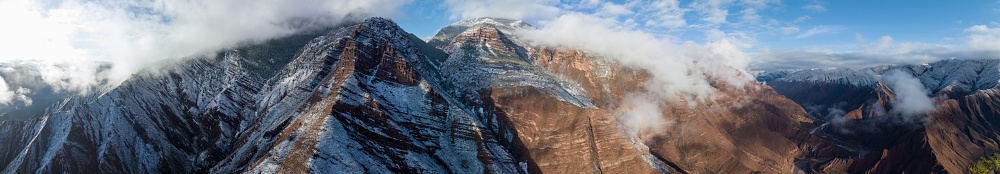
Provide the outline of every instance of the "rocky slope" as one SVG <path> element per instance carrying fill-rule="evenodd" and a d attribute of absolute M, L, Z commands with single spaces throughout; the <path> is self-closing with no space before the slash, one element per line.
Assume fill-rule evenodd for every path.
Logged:
<path fill-rule="evenodd" d="M 218 59 L 190 59 L 164 69 L 141 73 L 113 90 L 67 101 L 41 118 L 24 121 L 3 121 L 5 149 L 5 172 L 74 172 L 101 171 L 115 173 L 175 172 L 179 173 L 200 172 L 227 173 L 246 172 L 301 171 L 436 172 L 487 171 L 515 173 L 527 167 L 526 158 L 520 156 L 508 129 L 471 116 L 433 90 L 434 76 L 423 76 L 422 57 L 406 33 L 386 19 L 373 18 L 356 25 L 339 29 L 313 39 L 281 70 L 267 73 L 267 67 L 253 67 L 234 51 Z M 268 80 L 250 78 L 253 74 L 273 74 Z"/>
<path fill-rule="evenodd" d="M 995 93 L 1000 72 L 997 60 L 945 60 L 929 64 L 898 66 L 885 66 L 863 69 L 808 70 L 795 72 L 768 82 L 775 90 L 802 105 L 822 126 L 815 133 L 842 146 L 849 147 L 862 155 L 854 158 L 832 158 L 824 153 L 810 157 L 826 159 L 815 164 L 813 171 L 857 173 L 861 172 L 884 173 L 942 172 L 961 173 L 978 158 L 997 152 L 997 129 L 994 125 L 996 117 Z M 905 116 L 893 111 L 893 105 L 898 102 L 893 90 L 886 87 L 882 78 L 888 71 L 899 71 L 912 75 L 921 82 L 923 88 L 927 89 L 934 103 L 928 111 L 913 117 Z"/>
<path fill-rule="evenodd" d="M 458 85 L 462 87 L 478 87 L 481 94 L 487 94 L 497 111 L 508 115 L 530 154 L 543 172 L 568 173 L 592 172 L 631 173 L 641 172 L 706 173 L 754 172 L 785 173 L 794 171 L 793 158 L 816 149 L 837 149 L 808 133 L 812 126 L 802 109 L 791 101 L 775 93 L 768 87 L 754 83 L 742 87 L 731 86 L 720 80 L 713 80 L 719 94 L 709 103 L 692 103 L 685 101 L 654 101 L 669 124 L 658 130 L 640 130 L 627 127 L 624 115 L 634 113 L 634 105 L 623 101 L 628 97 L 634 97 L 643 91 L 642 84 L 651 76 L 643 70 L 620 66 L 613 61 L 584 51 L 524 44 L 515 33 L 507 33 L 502 28 L 517 28 L 516 24 L 498 25 L 494 23 L 485 23 L 473 26 L 460 34 L 450 34 L 444 29 L 437 36 L 456 35 L 451 44 L 443 49 L 451 55 L 442 68 L 448 78 L 458 78 L 459 82 L 468 81 L 460 78 L 490 79 L 484 83 Z M 463 21 L 455 25 L 463 25 L 469 21 L 490 21 L 486 18 Z"/>
<path fill-rule="evenodd" d="M 644 83 L 652 77 L 646 70 L 622 66 L 609 59 L 580 50 L 526 44 L 516 30 L 534 28 L 521 21 L 492 18 L 467 19 L 446 27 L 427 43 L 397 27 L 390 19 L 370 18 L 317 34 L 305 34 L 225 51 L 213 58 L 189 58 L 139 73 L 115 88 L 59 102 L 38 118 L 0 122 L 0 165 L 5 173 L 273 173 L 277 172 L 428 173 L 788 173 L 802 169 L 802 159 L 829 154 L 848 154 L 852 153 L 809 132 L 816 127 L 803 108 L 766 86 L 753 82 L 738 86 L 716 78 L 710 79 L 716 91 L 707 101 L 664 100 L 644 95 Z M 640 104 L 652 105 L 659 112 L 648 115 L 667 121 L 652 128 L 630 126 L 628 119 L 644 113 L 637 110 Z M 644 98 L 648 103 L 627 102 L 636 98 Z"/>

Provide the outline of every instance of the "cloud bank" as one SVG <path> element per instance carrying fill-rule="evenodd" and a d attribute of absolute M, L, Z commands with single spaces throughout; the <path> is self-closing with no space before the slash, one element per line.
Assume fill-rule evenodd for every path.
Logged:
<path fill-rule="evenodd" d="M 870 42 L 860 34 L 856 36 L 859 43 L 854 51 L 835 50 L 831 48 L 820 48 L 760 49 L 757 53 L 750 53 L 754 59 L 750 66 L 751 69 L 762 70 L 801 69 L 843 67 L 869 67 L 892 64 L 896 65 L 926 63 L 952 58 L 965 59 L 991 59 L 1000 58 L 1000 28 L 991 27 L 984 25 L 977 25 L 963 29 L 964 36 L 956 40 L 962 44 L 934 44 L 915 42 L 909 42 L 897 43 L 893 37 L 888 35 L 882 36 L 873 42 Z M 815 28 L 799 35 L 799 37 L 807 37 L 814 33 L 818 34 L 826 32 L 827 30 Z M 837 30 L 829 30 L 831 33 Z M 811 30 L 822 30 L 815 32 Z"/>
<path fill-rule="evenodd" d="M 15 101 L 15 100 L 22 101 L 27 105 L 31 105 L 32 100 L 26 96 L 26 95 L 31 93 L 30 89 L 19 87 L 16 89 L 11 89 L 6 82 L 1 76 L 0 78 L 0 104 L 7 105 Z"/>
<path fill-rule="evenodd" d="M 856 51 L 842 51 L 829 48 L 785 49 L 761 49 L 757 53 L 750 53 L 754 60 L 750 65 L 750 69 L 763 70 L 798 69 L 845 67 L 871 67 L 881 65 L 899 65 L 925 63 L 951 58 L 970 59 L 1000 58 L 1000 47 L 994 47 L 990 44 L 996 44 L 1000 46 L 1000 42 L 991 39 L 1000 39 L 1000 32 L 992 35 L 987 32 L 980 32 L 977 31 L 965 38 L 965 45 L 953 45 L 931 44 L 916 42 L 897 43 L 893 37 L 887 35 L 881 37 L 873 43 L 869 42 L 859 34 L 857 39 L 861 42 L 857 47 Z"/>
<path fill-rule="evenodd" d="M 980 50 L 995 50 L 1000 49 L 1000 28 L 995 27 L 991 28 L 985 25 L 977 25 L 964 29 L 963 31 L 971 34 L 966 37 L 966 43 L 971 49 Z M 1000 53 L 994 56 L 1000 57 Z"/>
<path fill-rule="evenodd" d="M 718 75 L 723 78 L 732 78 L 731 82 L 736 83 L 747 79 L 741 79 L 735 74 L 739 70 L 744 69 L 749 61 L 748 57 L 740 50 L 740 46 L 727 39 L 723 39 L 705 44 L 698 44 L 690 41 L 678 43 L 666 38 L 659 38 L 652 34 L 645 31 L 622 27 L 622 22 L 590 15 L 577 13 L 569 13 L 552 20 L 545 21 L 540 30 L 524 30 L 519 33 L 532 43 L 542 45 L 580 49 L 615 60 L 627 66 L 639 67 L 647 70 L 654 75 L 653 81 L 647 82 L 648 90 L 667 99 L 681 99 L 678 97 L 686 97 L 690 99 L 704 99 L 713 91 L 707 75 Z M 724 67 L 732 67 L 731 71 L 724 70 L 716 71 L 708 70 L 719 66 Z"/>
<path fill-rule="evenodd" d="M 288 35 L 302 30 L 337 24 L 348 14 L 375 15 L 390 16 L 400 5 L 407 4 L 409 0 L 231 0 L 192 1 L 184 0 L 98 1 L 73 0 L 59 1 L 24 0 L 0 1 L 0 20 L 5 26 L 0 28 L 0 47 L 4 53 L 0 55 L 0 62 L 13 62 L 18 66 L 31 66 L 39 72 L 43 82 L 59 90 L 87 92 L 92 86 L 102 84 L 112 87 L 124 80 L 137 70 L 164 60 L 207 53 L 248 41 L 260 41 Z M 9 79 L 19 78 L 8 75 L 0 85 L 0 105 L 5 105 L 8 98 L 17 98 L 22 84 L 7 83 Z M 110 65 L 106 72 L 98 72 L 98 67 Z"/>

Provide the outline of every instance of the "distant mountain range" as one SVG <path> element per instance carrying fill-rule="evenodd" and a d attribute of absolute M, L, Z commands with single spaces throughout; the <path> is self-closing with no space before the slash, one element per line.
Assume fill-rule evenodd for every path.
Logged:
<path fill-rule="evenodd" d="M 1000 152 L 1000 88 L 1000 60 L 947 60 L 929 64 L 867 68 L 758 72 L 756 80 L 735 83 L 707 74 L 715 91 L 709 100 L 670 100 L 640 96 L 653 74 L 643 69 L 621 65 L 612 59 L 573 48 L 541 46 L 528 43 L 517 31 L 538 29 L 522 21 L 497 18 L 465 19 L 442 29 L 426 42 L 403 30 L 390 19 L 374 17 L 329 28 L 223 50 L 215 56 L 186 58 L 139 72 L 114 89 L 96 90 L 83 96 L 52 93 L 52 99 L 35 103 L 46 107 L 1 109 L 5 120 L 0 122 L 0 167 L 6 173 L 480 173 L 963 173 L 981 157 Z M 661 121 L 651 127 L 634 127 L 632 119 L 648 117 Z M 925 97 L 932 107 L 914 109 Z M 626 102 L 636 98 L 645 99 L 643 104 Z"/>

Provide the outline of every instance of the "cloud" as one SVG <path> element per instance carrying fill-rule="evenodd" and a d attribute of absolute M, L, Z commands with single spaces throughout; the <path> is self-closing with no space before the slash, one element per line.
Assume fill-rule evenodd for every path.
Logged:
<path fill-rule="evenodd" d="M 962 31 L 971 34 L 965 38 L 967 38 L 966 43 L 971 49 L 984 50 L 995 50 L 1000 49 L 1000 28 L 991 28 L 985 25 L 976 25 L 971 27 L 966 28 Z M 993 55 L 996 56 L 1000 56 L 1000 55 Z"/>
<path fill-rule="evenodd" d="M 886 52 L 890 51 L 896 46 L 893 44 L 894 40 L 891 36 L 886 35 L 879 38 L 878 42 L 876 44 L 865 46 L 862 47 L 862 50 L 873 52 Z"/>
<path fill-rule="evenodd" d="M 698 44 L 690 42 L 677 43 L 669 39 L 657 37 L 651 33 L 636 29 L 623 27 L 622 22 L 613 19 L 601 18 L 596 16 L 578 13 L 569 13 L 552 20 L 544 21 L 541 29 L 519 31 L 522 36 L 534 44 L 580 49 L 618 61 L 624 65 L 642 68 L 653 74 L 654 79 L 648 82 L 647 90 L 665 99 L 678 99 L 682 97 L 698 99 L 705 99 L 714 90 L 707 79 L 707 75 L 716 75 L 721 78 L 732 78 L 730 82 L 737 83 L 748 80 L 733 74 L 746 68 L 749 58 L 740 50 L 743 46 L 730 38 L 722 37 L 718 40 L 704 44 Z M 728 70 L 720 67 L 734 67 Z"/>
<path fill-rule="evenodd" d="M 810 4 L 812 5 L 807 5 L 802 7 L 802 9 L 803 9 L 815 12 L 823 12 L 827 11 L 827 9 L 821 5 L 815 4 Z"/>
<path fill-rule="evenodd" d="M 661 101 L 658 97 L 646 95 L 641 93 L 631 93 L 626 95 L 622 102 L 622 107 L 617 108 L 620 115 L 619 118 L 621 119 L 625 126 L 634 131 L 661 132 L 666 127 L 677 123 L 675 121 L 667 121 L 662 115 L 662 111 L 660 107 Z"/>
<path fill-rule="evenodd" d="M 443 5 L 451 14 L 450 19 L 465 19 L 479 17 L 496 17 L 527 20 L 549 19 L 560 14 L 562 10 L 555 5 L 559 1 L 551 0 L 511 0 L 507 1 L 485 0 L 445 0 Z M 587 4 L 582 1 L 581 4 Z"/>
<path fill-rule="evenodd" d="M 804 6 L 801 7 L 802 9 L 810 11 L 819 13 L 820 12 L 824 12 L 828 10 L 822 5 L 826 3 L 819 0 L 807 0 L 808 2 L 808 4 Z"/>
<path fill-rule="evenodd" d="M 903 72 L 899 70 L 893 70 L 882 75 L 882 80 L 895 93 L 896 97 L 894 105 L 894 112 L 900 113 L 911 122 L 917 121 L 913 119 L 920 118 L 928 111 L 934 108 L 931 98 L 928 96 L 930 93 L 919 80 L 908 73 Z"/>
<path fill-rule="evenodd" d="M 836 50 L 823 48 L 761 49 L 751 54 L 754 60 L 750 65 L 751 69 L 762 70 L 801 69 L 843 67 L 871 67 L 879 65 L 895 65 L 924 63 L 953 58 L 968 59 L 1000 58 L 1000 29 L 989 27 L 985 25 L 976 25 L 962 30 L 969 35 L 963 37 L 964 45 L 954 45 L 932 44 L 917 42 L 907 42 L 899 43 L 889 35 L 883 36 L 873 43 L 869 43 L 867 39 L 860 34 L 856 34 L 855 40 L 859 42 L 857 49 L 852 51 Z"/>
<path fill-rule="evenodd" d="M 748 8 L 743 10 L 740 12 L 744 15 L 741 18 L 742 21 L 752 23 L 756 23 L 760 21 L 762 17 L 758 14 L 757 15 L 757 10 L 752 8 Z"/>
<path fill-rule="evenodd" d="M 592 8 L 596 7 L 601 4 L 602 0 L 582 0 L 574 6 L 582 8 Z"/>
<path fill-rule="evenodd" d="M 139 69 L 170 59 L 208 53 L 247 41 L 260 41 L 288 35 L 302 30 L 337 24 L 349 13 L 380 15 L 392 15 L 396 8 L 410 0 L 378 0 L 362 1 L 340 0 L 223 0 L 201 1 L 173 0 L 123 1 L 97 1 L 71 0 L 54 2 L 37 0 L 0 0 L 0 22 L 6 25 L 0 29 L 0 48 L 4 48 L 4 53 L 0 55 L 0 62 L 15 62 L 37 69 L 44 83 L 59 90 L 86 93 L 93 85 L 104 84 L 113 87 Z M 97 69 L 110 63 L 109 70 L 98 73 Z M 11 86 L 7 89 L 16 92 L 19 87 Z"/>
<path fill-rule="evenodd" d="M 728 7 L 735 1 L 731 0 L 707 0 L 701 1 L 694 2 L 689 6 L 700 15 L 702 20 L 710 24 L 717 24 L 726 23 L 728 14 Z"/>
<path fill-rule="evenodd" d="M 811 19 L 811 17 L 807 15 L 803 16 L 797 18 L 790 22 L 793 23 L 797 23 L 805 21 Z"/>
<path fill-rule="evenodd" d="M 625 15 L 630 15 L 634 13 L 631 9 L 623 5 L 616 4 L 609 2 L 605 2 L 602 6 L 597 12 L 596 14 L 599 15 L 604 16 L 615 17 Z"/>
<path fill-rule="evenodd" d="M 32 100 L 25 95 L 32 93 L 29 89 L 20 87 L 13 89 L 10 87 L 4 78 L 0 77 L 0 105 L 8 105 L 15 101 L 21 101 L 25 103 L 25 105 L 31 105 Z"/>
<path fill-rule="evenodd" d="M 807 38 L 813 36 L 827 34 L 831 34 L 836 33 L 844 29 L 842 28 L 844 27 L 834 26 L 829 26 L 821 25 L 812 28 L 794 37 L 797 39 Z"/>
<path fill-rule="evenodd" d="M 838 51 L 823 48 L 803 49 L 762 49 L 755 53 L 751 53 L 754 61 L 750 64 L 751 69 L 766 70 L 795 69 L 828 68 L 843 67 L 871 67 L 879 65 L 896 64 L 909 64 L 930 62 L 951 57 L 963 57 L 972 55 L 983 54 L 982 52 L 970 51 L 954 51 L 942 46 L 930 45 L 925 45 L 922 47 L 908 47 L 906 52 L 862 52 L 856 51 L 852 52 Z"/>
<path fill-rule="evenodd" d="M 663 0 L 661 1 L 656 1 L 646 7 L 651 10 L 651 16 L 655 16 L 655 20 L 651 20 L 647 21 L 646 25 L 665 27 L 682 27 L 688 24 L 687 23 L 683 16 L 690 10 L 688 9 L 680 7 L 680 2 L 676 0 Z"/>
<path fill-rule="evenodd" d="M 797 27 L 781 27 L 780 30 L 782 34 L 792 34 L 798 32 L 800 29 Z"/>

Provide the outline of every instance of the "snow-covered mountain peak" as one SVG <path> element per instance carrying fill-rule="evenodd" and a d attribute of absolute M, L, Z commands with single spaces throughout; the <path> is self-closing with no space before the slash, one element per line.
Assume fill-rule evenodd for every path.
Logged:
<path fill-rule="evenodd" d="M 396 35 L 405 36 L 406 32 L 401 29 L 397 24 L 390 19 L 385 18 L 381 17 L 372 17 L 364 20 L 360 25 L 364 29 L 379 30 L 388 35 Z"/>
<path fill-rule="evenodd" d="M 482 17 L 478 18 L 474 18 L 462 20 L 452 25 L 465 25 L 470 26 L 480 24 L 491 24 L 496 26 L 500 26 L 506 28 L 522 28 L 535 27 L 521 20 L 517 20 L 504 18 L 490 17 Z"/>
<path fill-rule="evenodd" d="M 878 80 L 875 73 L 870 69 L 858 69 L 841 68 L 837 69 L 830 69 L 824 70 L 818 69 L 804 70 L 791 73 L 784 77 L 776 79 L 775 81 L 796 82 L 819 82 L 826 83 L 849 84 L 855 86 L 869 86 L 875 84 Z"/>
<path fill-rule="evenodd" d="M 537 28 L 523 21 L 510 19 L 489 17 L 466 19 L 449 25 L 439 30 L 435 36 L 427 41 L 427 43 L 439 49 L 444 49 L 455 37 L 469 29 L 480 25 L 487 24 L 500 31 L 509 35 L 520 29 L 537 29 Z"/>

